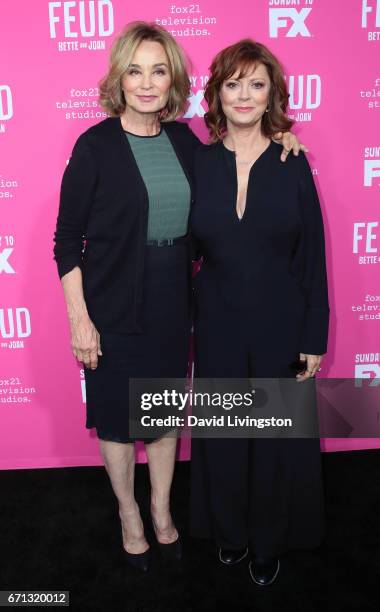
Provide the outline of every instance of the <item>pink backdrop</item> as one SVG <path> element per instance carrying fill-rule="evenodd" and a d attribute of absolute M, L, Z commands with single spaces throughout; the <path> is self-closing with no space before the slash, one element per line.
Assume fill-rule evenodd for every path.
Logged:
<path fill-rule="evenodd" d="M 85 429 L 85 394 L 83 373 L 71 353 L 64 299 L 52 254 L 52 239 L 56 220 L 60 180 L 77 135 L 106 116 L 97 103 L 97 83 L 106 70 L 111 41 L 126 23 L 136 19 L 157 20 L 176 36 L 192 60 L 192 94 L 186 116 L 195 132 L 205 141 L 203 90 L 212 56 L 221 48 L 247 35 L 269 46 L 282 61 L 291 92 L 289 114 L 297 120 L 295 131 L 310 149 L 309 158 L 321 196 L 326 231 L 331 307 L 331 328 L 328 357 L 323 362 L 323 376 L 373 378 L 372 385 L 380 381 L 380 294 L 379 281 L 380 250 L 379 205 L 380 169 L 380 65 L 380 0 L 235 0 L 231 5 L 214 0 L 205 0 L 198 4 L 171 4 L 160 0 L 133 3 L 120 0 L 77 1 L 17 0 L 2 5 L 0 31 L 0 357 L 0 468 L 47 467 L 102 464 L 95 435 Z M 322 440 L 322 448 L 326 451 L 380 447 L 379 439 L 334 440 Z M 188 444 L 180 444 L 180 458 L 189 458 Z M 141 446 L 138 451 L 139 460 L 145 460 Z"/>

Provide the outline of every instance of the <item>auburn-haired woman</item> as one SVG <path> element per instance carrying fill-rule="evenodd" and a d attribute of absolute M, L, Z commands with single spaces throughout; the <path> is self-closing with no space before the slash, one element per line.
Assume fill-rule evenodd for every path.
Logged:
<path fill-rule="evenodd" d="M 303 153 L 297 157 L 290 155 L 286 165 L 280 162 L 280 146 L 271 140 L 276 132 L 289 130 L 292 124 L 285 115 L 288 97 L 282 69 L 278 61 L 266 47 L 251 40 L 243 40 L 217 53 L 204 94 L 210 108 L 205 117 L 213 144 L 197 149 L 195 164 L 196 201 L 191 213 L 190 228 L 204 262 L 195 278 L 195 376 L 203 378 L 296 378 L 303 383 L 317 372 L 327 347 L 329 312 L 322 215 L 310 167 Z M 319 438 L 216 438 L 192 440 L 192 532 L 195 536 L 216 538 L 221 563 L 232 565 L 247 557 L 249 547 L 252 557 L 249 567 L 252 580 L 260 585 L 272 584 L 279 570 L 279 557 L 289 549 L 314 547 L 320 543 L 324 532 L 324 520 Z M 297 361 L 301 371 L 296 375 Z"/>

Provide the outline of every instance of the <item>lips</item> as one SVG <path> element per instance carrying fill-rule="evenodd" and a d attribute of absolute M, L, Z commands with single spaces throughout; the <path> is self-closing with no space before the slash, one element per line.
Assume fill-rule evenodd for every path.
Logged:
<path fill-rule="evenodd" d="M 150 102 L 156 99 L 156 96 L 148 96 L 138 95 L 137 97 L 140 101 L 145 102 Z"/>
<path fill-rule="evenodd" d="M 234 111 L 235 110 L 238 112 L 249 112 L 253 110 L 253 107 L 234 107 Z"/>

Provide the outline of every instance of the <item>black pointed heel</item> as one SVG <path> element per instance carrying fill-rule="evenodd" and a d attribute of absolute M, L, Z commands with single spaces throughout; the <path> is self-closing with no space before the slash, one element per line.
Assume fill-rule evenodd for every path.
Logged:
<path fill-rule="evenodd" d="M 182 541 L 179 533 L 177 529 L 178 536 L 174 542 L 168 543 L 163 543 L 159 542 L 157 536 L 157 532 L 154 519 L 151 513 L 151 518 L 153 529 L 156 539 L 157 545 L 162 557 L 166 561 L 180 561 L 182 558 Z"/>
<path fill-rule="evenodd" d="M 133 554 L 135 553 L 130 553 L 124 549 L 124 555 L 126 560 L 128 564 L 137 569 L 143 572 L 147 572 L 149 570 L 151 557 L 150 548 L 143 553 Z"/>
<path fill-rule="evenodd" d="M 126 550 L 123 545 L 124 558 L 129 565 L 143 572 L 147 572 L 149 570 L 151 558 L 151 551 L 150 547 L 142 553 L 131 553 Z M 122 536 L 124 540 L 124 532 L 123 521 L 120 515 Z"/>
<path fill-rule="evenodd" d="M 168 561 L 180 561 L 182 558 L 182 544 L 180 536 L 178 534 L 178 538 L 173 542 L 168 544 L 157 542 L 158 547 L 161 553 L 163 558 Z"/>

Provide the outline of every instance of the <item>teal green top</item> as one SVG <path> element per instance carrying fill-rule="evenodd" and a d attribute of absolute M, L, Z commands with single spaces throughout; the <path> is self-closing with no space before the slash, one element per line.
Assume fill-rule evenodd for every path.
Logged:
<path fill-rule="evenodd" d="M 140 136 L 125 132 L 147 189 L 149 200 L 148 231 L 147 240 L 159 240 L 180 237 L 187 233 L 191 196 L 189 184 L 179 161 L 165 130 L 161 128 L 160 132 L 153 136 Z"/>

